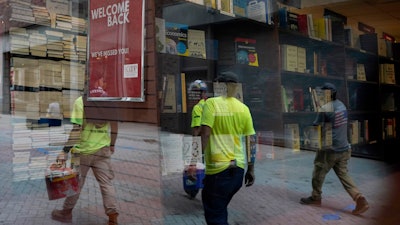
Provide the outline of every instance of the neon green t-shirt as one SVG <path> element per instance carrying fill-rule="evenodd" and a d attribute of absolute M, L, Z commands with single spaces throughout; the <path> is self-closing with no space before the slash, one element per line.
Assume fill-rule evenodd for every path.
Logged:
<path fill-rule="evenodd" d="M 192 112 L 192 117 L 191 126 L 192 128 L 195 127 L 201 126 L 201 118 L 203 110 L 203 107 L 205 103 L 205 101 L 206 100 L 202 99 L 193 107 Z"/>
<path fill-rule="evenodd" d="M 227 168 L 228 168 L 231 160 L 235 160 L 238 167 L 245 169 L 246 163 L 245 136 L 256 134 L 255 133 L 252 118 L 248 107 L 237 99 L 233 97 L 221 97 L 208 98 L 203 108 L 202 121 L 202 125 L 210 126 L 211 130 L 210 138 L 204 153 L 205 154 L 206 174 L 212 175 L 221 172 Z"/>
<path fill-rule="evenodd" d="M 102 148 L 110 145 L 111 139 L 109 133 L 110 127 L 109 123 L 99 124 L 90 123 L 86 123 L 84 119 L 84 110 L 83 101 L 82 97 L 78 97 L 74 103 L 70 121 L 75 124 L 82 125 L 82 130 L 80 136 L 80 142 L 74 147 L 79 150 L 81 154 L 92 154 L 96 152 Z"/>

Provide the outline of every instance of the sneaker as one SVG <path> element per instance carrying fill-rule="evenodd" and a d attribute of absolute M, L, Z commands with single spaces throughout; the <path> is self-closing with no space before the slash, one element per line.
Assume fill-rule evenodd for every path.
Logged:
<path fill-rule="evenodd" d="M 356 200 L 356 207 L 352 212 L 352 214 L 357 215 L 359 215 L 364 212 L 368 210 L 369 209 L 369 205 L 366 199 L 364 199 L 366 198 L 362 196 L 360 197 Z"/>
<path fill-rule="evenodd" d="M 73 222 L 72 221 L 72 210 L 68 210 L 62 209 L 64 210 L 53 210 L 51 214 L 52 219 L 55 220 L 62 222 L 69 223 Z"/>
<path fill-rule="evenodd" d="M 306 198 L 301 198 L 300 201 L 301 204 L 310 205 L 316 205 L 320 206 L 321 204 L 321 199 L 315 199 L 311 196 Z"/>

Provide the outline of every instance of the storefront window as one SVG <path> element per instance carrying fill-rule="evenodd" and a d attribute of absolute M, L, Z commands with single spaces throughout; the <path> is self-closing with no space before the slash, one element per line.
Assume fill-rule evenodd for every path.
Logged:
<path fill-rule="evenodd" d="M 378 208 L 396 208 L 389 197 L 396 184 L 399 138 L 398 134 L 400 89 L 399 85 L 400 55 L 397 11 L 400 7 L 397 1 L 376 1 L 190 0 L 109 1 L 65 0 L 0 0 L 0 162 L 2 183 L 0 193 L 3 211 L 0 215 L 0 221 L 11 224 L 55 224 L 57 220 L 77 224 L 97 224 L 118 218 L 119 224 L 206 224 L 203 200 L 204 177 L 210 175 L 210 165 L 206 165 L 202 149 L 202 126 L 207 124 L 201 118 L 203 106 L 209 99 L 227 95 L 229 82 L 216 79 L 226 74 L 235 77 L 236 91 L 230 94 L 249 109 L 255 133 L 250 142 L 257 151 L 242 157 L 255 157 L 255 183 L 249 188 L 243 186 L 228 205 L 228 224 L 272 224 L 311 223 L 316 220 L 341 220 L 346 224 L 374 224 L 383 218 L 398 222 L 397 214 L 382 213 Z M 333 151 L 348 152 L 353 158 L 344 160 L 356 187 L 352 189 L 351 182 L 344 183 L 345 192 L 333 172 L 327 174 L 322 190 L 315 190 L 319 153 Z M 318 198 L 323 190 L 322 208 L 301 205 L 297 202 L 308 203 L 314 183 L 313 197 Z M 350 214 L 362 210 L 361 194 L 369 202 L 370 208 L 360 218 Z M 335 111 L 334 99 L 340 100 L 343 111 Z M 339 175 L 347 170 L 337 167 L 334 172 Z M 343 145 L 338 147 L 338 135 Z M 321 203 L 316 198 L 311 203 Z"/>

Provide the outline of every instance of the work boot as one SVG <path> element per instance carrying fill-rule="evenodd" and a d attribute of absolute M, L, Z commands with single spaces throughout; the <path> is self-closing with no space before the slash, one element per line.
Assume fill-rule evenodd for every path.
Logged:
<path fill-rule="evenodd" d="M 321 204 L 321 199 L 316 199 L 311 196 L 306 198 L 301 198 L 300 201 L 301 204 L 310 205 L 316 205 L 320 206 Z"/>
<path fill-rule="evenodd" d="M 369 205 L 366 199 L 364 198 L 366 197 L 360 196 L 356 201 L 356 207 L 352 212 L 353 215 L 359 215 L 364 212 L 368 210 L 369 209 Z"/>
<path fill-rule="evenodd" d="M 65 209 L 59 210 L 55 209 L 54 211 L 53 209 L 51 216 L 53 220 L 55 220 L 66 223 L 71 223 L 72 221 L 72 209 Z"/>
<path fill-rule="evenodd" d="M 118 213 L 115 213 L 107 215 L 109 216 L 109 218 L 108 225 L 118 225 L 118 223 L 117 218 L 119 214 Z"/>

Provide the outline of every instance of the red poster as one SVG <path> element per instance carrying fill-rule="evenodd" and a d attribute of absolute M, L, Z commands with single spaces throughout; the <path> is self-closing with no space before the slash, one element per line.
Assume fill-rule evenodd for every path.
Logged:
<path fill-rule="evenodd" d="M 89 4 L 90 8 L 89 17 L 89 95 L 89 100 L 111 100 L 134 101 L 144 101 L 143 74 L 144 18 L 144 0 L 91 0 Z"/>

